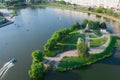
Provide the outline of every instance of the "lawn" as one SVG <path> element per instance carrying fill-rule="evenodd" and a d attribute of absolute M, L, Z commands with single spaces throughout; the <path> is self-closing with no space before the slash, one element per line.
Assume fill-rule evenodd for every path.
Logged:
<path fill-rule="evenodd" d="M 90 54 L 88 58 L 86 58 L 83 60 L 82 60 L 78 57 L 69 57 L 63 58 L 60 62 L 60 63 L 57 68 L 58 71 L 63 71 L 70 70 L 74 68 L 77 68 L 82 66 L 89 65 L 98 61 L 105 59 L 107 57 L 111 56 L 112 54 L 112 50 L 116 43 L 117 42 L 115 37 L 111 37 L 110 40 L 110 42 L 108 46 L 109 47 L 105 47 L 107 48 L 101 53 L 97 54 Z"/>
<path fill-rule="evenodd" d="M 101 35 L 102 37 L 101 31 L 99 30 L 93 30 L 93 31 L 96 35 L 100 37 Z"/>
<path fill-rule="evenodd" d="M 48 52 L 46 52 L 46 56 L 54 56 L 58 53 L 62 52 L 63 51 L 71 50 L 72 49 L 76 49 L 77 41 L 80 36 L 82 40 L 83 39 L 84 42 L 85 36 L 84 34 L 79 34 L 81 33 L 77 30 L 74 31 L 69 33 L 69 35 L 65 36 L 61 41 L 57 43 L 53 50 L 52 50 Z M 51 53 L 51 55 L 47 55 L 47 54 Z"/>
<path fill-rule="evenodd" d="M 99 38 L 101 39 L 91 40 L 90 41 L 90 46 L 93 47 L 97 47 L 102 45 L 106 43 L 107 39 L 105 38 Z"/>
<path fill-rule="evenodd" d="M 0 8 L 6 8 L 6 6 L 2 3 L 0 3 Z"/>
<path fill-rule="evenodd" d="M 97 36 L 95 35 L 91 35 L 88 37 L 93 38 L 97 38 Z"/>

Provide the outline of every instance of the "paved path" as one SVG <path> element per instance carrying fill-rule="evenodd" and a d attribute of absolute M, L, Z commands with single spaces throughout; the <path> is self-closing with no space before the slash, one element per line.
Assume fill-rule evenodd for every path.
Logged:
<path fill-rule="evenodd" d="M 97 38 L 90 38 L 90 40 L 93 40 L 102 38 L 106 38 L 107 39 L 106 43 L 98 47 L 90 47 L 89 50 L 90 50 L 89 53 L 92 54 L 97 54 L 103 52 L 108 45 L 109 45 L 110 39 L 110 34 L 106 32 L 107 33 L 102 33 L 102 36 Z"/>
<path fill-rule="evenodd" d="M 70 57 L 74 56 L 74 57 L 78 56 L 77 51 L 78 50 L 72 50 L 64 52 L 63 52 L 59 54 L 54 57 L 45 57 L 45 59 L 51 61 L 49 62 L 54 61 L 55 61 L 55 62 L 54 66 L 57 67 L 59 63 L 59 61 L 65 57 Z"/>
<path fill-rule="evenodd" d="M 107 39 L 106 43 L 101 46 L 97 47 L 92 47 L 88 48 L 90 49 L 89 53 L 91 54 L 95 54 L 103 52 L 108 45 L 109 45 L 110 39 L 110 35 L 104 35 L 103 37 L 107 38 Z"/>

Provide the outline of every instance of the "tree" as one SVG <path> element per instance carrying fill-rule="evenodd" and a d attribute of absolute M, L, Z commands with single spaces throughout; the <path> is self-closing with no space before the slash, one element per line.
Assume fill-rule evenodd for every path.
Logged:
<path fill-rule="evenodd" d="M 113 13 L 112 16 L 116 17 L 120 17 L 119 16 L 117 13 Z"/>
<path fill-rule="evenodd" d="M 38 80 L 43 77 L 44 71 L 45 73 L 45 68 L 43 63 L 41 62 L 37 63 L 35 63 L 31 65 L 31 69 L 29 71 L 29 75 L 32 80 Z"/>
<path fill-rule="evenodd" d="M 32 53 L 33 62 L 41 62 L 43 59 L 43 54 L 40 50 L 36 50 L 33 52 Z"/>
<path fill-rule="evenodd" d="M 73 31 L 77 29 L 80 29 L 80 24 L 77 22 L 75 23 L 72 25 L 71 24 L 70 31 Z"/>
<path fill-rule="evenodd" d="M 89 29 L 93 29 L 94 23 L 94 22 L 90 20 L 89 22 L 88 20 L 88 25 Z"/>
<path fill-rule="evenodd" d="M 50 38 L 44 46 L 44 50 L 47 51 L 54 49 L 55 45 L 56 45 L 57 41 L 55 37 L 51 37 L 53 38 Z"/>
<path fill-rule="evenodd" d="M 103 13 L 103 10 L 105 9 L 101 8 L 97 8 L 96 11 L 98 13 Z"/>
<path fill-rule="evenodd" d="M 84 19 L 86 20 L 83 20 L 82 25 L 83 28 L 85 28 L 88 23 L 88 20 Z"/>
<path fill-rule="evenodd" d="M 102 29 L 106 29 L 107 27 L 105 22 L 104 22 L 100 24 L 100 28 Z"/>
<path fill-rule="evenodd" d="M 56 1 L 60 4 L 65 4 L 67 3 L 63 0 L 59 1 Z"/>
<path fill-rule="evenodd" d="M 98 21 L 94 22 L 94 24 L 93 28 L 95 29 L 99 29 L 100 23 L 101 22 Z"/>
<path fill-rule="evenodd" d="M 83 60 L 87 55 L 88 57 L 88 49 L 87 45 L 82 42 L 80 37 L 79 39 L 78 37 L 77 46 L 77 50 L 79 57 Z"/>

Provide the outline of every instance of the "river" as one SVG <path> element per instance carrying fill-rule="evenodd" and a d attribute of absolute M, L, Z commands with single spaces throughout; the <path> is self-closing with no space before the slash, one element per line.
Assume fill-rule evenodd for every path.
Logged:
<path fill-rule="evenodd" d="M 101 22 L 105 21 L 109 27 L 107 28 L 115 33 L 116 33 L 120 32 L 120 24 L 116 22 L 106 18 L 101 17 L 97 17 L 94 15 L 80 12 L 76 12 L 67 10 L 64 10 L 52 8 L 24 8 L 26 9 L 21 9 L 17 10 L 18 14 L 18 16 L 14 17 L 14 23 L 10 25 L 0 28 L 0 67 L 2 67 L 6 62 L 15 57 L 17 59 L 17 63 L 10 69 L 2 80 L 30 80 L 28 75 L 28 71 L 32 62 L 31 53 L 33 51 L 37 49 L 39 49 L 43 51 L 43 46 L 47 40 L 51 35 L 55 31 L 62 28 L 67 27 L 68 27 L 76 21 L 80 23 L 83 21 L 81 20 L 87 19 L 96 21 L 96 20 Z M 115 51 L 117 52 L 111 57 L 102 61 L 89 66 L 77 69 L 62 73 L 55 72 L 53 71 L 46 75 L 45 80 L 119 80 L 120 78 L 119 74 L 120 72 L 120 52 L 119 48 Z M 119 46 L 120 46 L 120 44 L 118 45 Z"/>

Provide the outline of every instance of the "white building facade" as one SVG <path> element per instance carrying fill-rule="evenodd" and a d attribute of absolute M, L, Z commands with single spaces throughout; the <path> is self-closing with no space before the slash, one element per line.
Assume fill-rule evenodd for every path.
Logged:
<path fill-rule="evenodd" d="M 113 8 L 120 9 L 120 0 L 63 0 L 66 2 L 73 4 L 81 5 L 81 6 L 94 7 L 100 7 L 109 8 Z M 59 0 L 59 1 L 60 1 L 61 0 Z"/>

